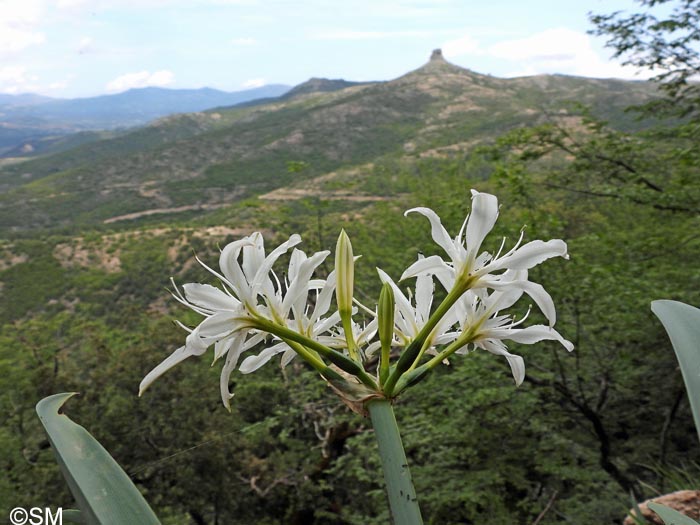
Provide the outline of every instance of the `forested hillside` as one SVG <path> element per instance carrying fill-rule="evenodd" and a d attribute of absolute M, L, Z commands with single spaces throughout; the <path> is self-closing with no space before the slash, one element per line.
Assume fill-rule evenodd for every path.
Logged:
<path fill-rule="evenodd" d="M 506 362 L 483 351 L 456 358 L 398 399 L 395 408 L 426 524 L 621 524 L 631 501 L 681 488 L 696 488 L 700 480 L 699 449 L 678 364 L 662 328 L 649 311 L 650 301 L 664 297 L 700 305 L 700 275 L 698 118 L 691 113 L 628 113 L 624 108 L 660 100 L 683 104 L 652 83 L 551 76 L 499 79 L 453 66 L 436 51 L 426 65 L 392 81 L 352 85 L 316 81 L 267 104 L 169 117 L 132 133 L 0 169 L 0 320 L 0 468 L 0 499 L 7 508 L 45 503 L 73 506 L 33 407 L 41 397 L 68 390 L 82 393 L 65 410 L 91 431 L 134 479 L 164 524 L 385 524 L 389 520 L 370 422 L 346 408 L 299 359 L 284 369 L 271 364 L 250 375 L 232 375 L 232 414 L 222 408 L 218 385 L 220 363 L 192 358 L 160 378 L 141 399 L 136 396 L 140 379 L 182 343 L 186 334 L 173 320 L 195 327 L 200 319 L 170 297 L 170 281 L 215 283 L 194 256 L 215 267 L 221 246 L 257 230 L 272 244 L 300 232 L 305 252 L 333 248 L 341 228 L 351 237 L 356 256 L 356 296 L 373 309 L 381 287 L 375 268 L 379 266 L 397 281 L 417 252 L 436 254 L 426 219 L 402 213 L 414 206 L 429 206 L 441 216 L 447 230 L 455 235 L 470 208 L 470 188 L 499 195 L 500 222 L 483 245 L 489 252 L 514 245 L 524 227 L 525 240 L 558 238 L 567 241 L 571 260 L 553 260 L 531 272 L 533 281 L 544 284 L 557 306 L 557 330 L 577 347 L 570 355 L 554 343 L 508 346 L 526 359 L 526 380 L 516 389 Z M 530 319 L 543 321 L 534 307 Z M 333 269 L 331 255 L 322 273 Z"/>

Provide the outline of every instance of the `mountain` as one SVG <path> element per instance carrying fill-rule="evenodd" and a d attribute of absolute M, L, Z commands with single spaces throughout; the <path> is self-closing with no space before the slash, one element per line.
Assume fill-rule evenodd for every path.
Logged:
<path fill-rule="evenodd" d="M 330 92 L 339 90 L 354 86 L 366 84 L 368 83 L 347 81 L 342 79 L 332 79 L 318 78 L 314 77 L 305 82 L 294 87 L 282 96 L 287 99 L 293 98 L 299 95 L 310 93 Z"/>
<path fill-rule="evenodd" d="M 0 96 L 0 156 L 18 156 L 47 152 L 70 133 L 101 130 L 111 130 L 142 125 L 157 118 L 176 113 L 196 112 L 221 106 L 230 106 L 257 99 L 277 97 L 287 92 L 290 87 L 282 85 L 269 85 L 237 92 L 225 92 L 209 88 L 176 90 L 152 87 L 129 90 L 118 94 L 76 99 L 52 99 L 35 95 Z M 76 143 L 83 142 L 88 135 L 83 135 Z"/>
<path fill-rule="evenodd" d="M 50 102 L 57 99 L 52 98 L 30 93 L 18 94 L 8 94 L 0 93 L 0 110 L 3 108 L 18 106 L 28 106 Z"/>
<path fill-rule="evenodd" d="M 594 112 L 621 126 L 639 126 L 623 113 L 625 107 L 652 97 L 656 89 L 649 83 L 569 77 L 558 75 L 503 79 L 482 75 L 448 62 L 436 51 L 426 65 L 388 82 L 342 84 L 346 81 L 312 79 L 284 97 L 263 103 L 167 117 L 133 131 L 105 140 L 86 144 L 58 154 L 7 166 L 0 171 L 0 224 L 6 232 L 40 228 L 73 228 L 77 226 L 112 224 L 182 213 L 199 214 L 249 198 L 328 176 L 341 170 L 348 171 L 389 158 L 413 162 L 454 157 L 515 127 L 537 123 L 554 113 L 566 116 L 568 101 L 576 100 L 590 105 Z"/>

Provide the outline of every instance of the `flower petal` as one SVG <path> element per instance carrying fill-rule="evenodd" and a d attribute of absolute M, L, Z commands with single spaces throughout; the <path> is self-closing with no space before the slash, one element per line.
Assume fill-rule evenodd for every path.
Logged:
<path fill-rule="evenodd" d="M 277 259 L 291 248 L 295 246 L 301 242 L 301 237 L 297 234 L 292 234 L 290 238 L 272 251 L 256 269 L 255 276 L 251 284 L 251 288 L 254 294 L 268 287 L 268 283 L 271 288 L 271 282 L 269 278 L 269 274 L 273 266 Z"/>
<path fill-rule="evenodd" d="M 554 239 L 545 242 L 540 240 L 536 240 L 528 243 L 520 247 L 511 254 L 507 254 L 486 266 L 491 271 L 504 268 L 515 269 L 529 269 L 552 257 L 561 256 L 568 260 L 567 245 L 563 240 L 558 239 Z"/>
<path fill-rule="evenodd" d="M 241 304 L 237 299 L 217 288 L 208 284 L 190 283 L 182 285 L 186 299 L 193 304 L 206 308 L 213 311 L 220 310 L 234 311 L 240 308 Z"/>
<path fill-rule="evenodd" d="M 515 382 L 516 386 L 520 386 L 524 380 L 525 374 L 525 368 L 524 361 L 522 357 L 508 352 L 505 347 L 500 341 L 488 339 L 488 340 L 479 341 L 476 345 L 496 355 L 500 355 L 505 356 L 510 366 Z"/>
<path fill-rule="evenodd" d="M 423 259 L 419 259 L 405 270 L 400 279 L 403 280 L 414 277 L 420 274 L 434 274 L 438 275 L 442 273 L 447 273 L 454 274 L 453 268 L 446 263 L 440 256 L 434 255 Z"/>
<path fill-rule="evenodd" d="M 257 355 L 253 355 L 246 357 L 239 367 L 239 371 L 244 374 L 248 374 L 254 372 L 268 362 L 275 355 L 283 352 L 289 348 L 286 344 L 280 343 L 271 347 L 265 348 Z"/>
<path fill-rule="evenodd" d="M 467 222 L 466 231 L 466 239 L 468 256 L 471 260 L 475 259 L 486 235 L 492 230 L 498 217 L 499 211 L 497 198 L 493 195 L 482 193 L 472 190 L 472 208 Z"/>
<path fill-rule="evenodd" d="M 565 339 L 554 329 L 545 325 L 533 325 L 526 328 L 511 330 L 507 338 L 513 341 L 525 344 L 532 344 L 544 340 L 555 340 L 561 343 L 568 351 L 572 351 L 574 349 L 574 345 L 569 341 Z"/>
<path fill-rule="evenodd" d="M 418 207 L 407 210 L 404 215 L 414 212 L 420 213 L 430 221 L 431 227 L 431 235 L 433 239 L 448 255 L 452 260 L 456 260 L 459 256 L 458 250 L 456 249 L 455 244 L 442 224 L 438 215 L 431 209 L 424 207 Z"/>
<path fill-rule="evenodd" d="M 153 382 L 170 369 L 191 356 L 194 355 L 185 345 L 176 350 L 147 374 L 140 383 L 138 396 L 141 396 L 143 393 Z"/>
<path fill-rule="evenodd" d="M 308 287 L 312 274 L 316 269 L 326 258 L 331 253 L 328 251 L 316 252 L 313 256 L 297 263 L 299 264 L 295 271 L 295 276 L 291 281 L 284 298 L 281 309 L 282 316 L 285 317 L 294 304 L 299 312 L 303 312 L 305 306 L 307 301 L 308 291 Z M 292 272 L 290 267 L 290 275 Z"/>
<path fill-rule="evenodd" d="M 223 403 L 226 409 L 230 411 L 230 400 L 234 394 L 230 392 L 229 385 L 230 375 L 237 365 L 240 355 L 243 351 L 245 349 L 243 344 L 247 333 L 238 333 L 233 336 L 231 346 L 227 354 L 226 360 L 222 369 L 220 380 L 220 391 Z"/>

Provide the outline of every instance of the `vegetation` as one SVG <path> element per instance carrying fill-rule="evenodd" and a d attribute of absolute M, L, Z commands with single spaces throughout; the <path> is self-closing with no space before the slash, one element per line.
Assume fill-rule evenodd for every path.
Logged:
<path fill-rule="evenodd" d="M 525 238 L 563 238 L 569 243 L 570 262 L 551 262 L 531 276 L 546 285 L 558 308 L 558 330 L 577 346 L 573 355 L 563 355 L 554 345 L 522 350 L 527 365 L 526 383 L 515 389 L 503 362 L 481 352 L 451 363 L 399 398 L 395 409 L 426 523 L 559 524 L 596 525 L 623 521 L 632 491 L 636 499 L 698 484 L 698 443 L 680 372 L 663 328 L 649 311 L 650 302 L 660 297 L 700 305 L 698 213 L 700 159 L 697 150 L 697 118 L 690 110 L 668 114 L 667 120 L 637 120 L 613 105 L 612 89 L 628 90 L 637 106 L 658 92 L 654 86 L 556 77 L 505 81 L 446 66 L 427 67 L 393 81 L 293 97 L 283 103 L 217 111 L 221 118 L 183 117 L 99 144 L 93 159 L 89 146 L 2 169 L 2 227 L 0 367 L 0 503 L 3 508 L 48 503 L 73 507 L 34 411 L 36 401 L 55 392 L 80 391 L 83 399 L 65 406 L 71 417 L 89 429 L 139 486 L 165 524 L 384 524 L 388 519 L 371 424 L 339 404 L 310 371 L 296 363 L 281 371 L 269 366 L 250 376 L 234 375 L 232 415 L 222 409 L 216 382 L 219 373 L 200 360 L 184 363 L 161 378 L 143 399 L 136 398 L 137 387 L 146 372 L 182 343 L 184 333 L 171 320 L 194 326 L 196 318 L 168 298 L 169 280 L 200 283 L 206 274 L 193 260 L 215 261 L 219 245 L 259 229 L 272 241 L 299 231 L 308 250 L 331 249 L 337 232 L 344 227 L 360 255 L 355 274 L 359 298 L 370 305 L 379 296 L 378 265 L 396 280 L 416 249 L 430 255 L 434 248 L 424 222 L 401 213 L 412 206 L 427 205 L 439 212 L 449 232 L 458 230 L 469 207 L 469 188 L 497 193 L 504 208 L 487 250 L 497 249 L 502 235 L 526 225 Z M 149 215 L 104 224 L 103 220 L 133 212 L 206 203 L 219 207 Z M 670 108 L 687 103 L 670 92 Z M 591 109 L 564 103 L 577 98 Z"/>

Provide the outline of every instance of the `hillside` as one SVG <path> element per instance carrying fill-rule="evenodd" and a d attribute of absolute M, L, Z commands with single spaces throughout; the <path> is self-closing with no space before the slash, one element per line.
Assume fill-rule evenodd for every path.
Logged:
<path fill-rule="evenodd" d="M 230 106 L 260 99 L 277 97 L 288 91 L 289 87 L 282 85 L 267 85 L 262 87 L 233 92 L 226 92 L 209 88 L 193 89 L 169 89 L 152 87 L 132 89 L 117 94 L 75 99 L 54 99 L 33 95 L 6 95 L 0 98 L 0 157 L 10 157 L 51 153 L 52 149 L 66 149 L 65 141 L 71 141 L 73 133 L 100 130 L 109 130 L 139 126 L 158 118 L 176 113 L 196 112 L 221 106 Z M 92 135 L 84 133 L 71 144 L 78 145 Z M 102 137 L 98 134 L 93 134 L 92 141 Z"/>
<path fill-rule="evenodd" d="M 625 125 L 623 108 L 652 96 L 653 88 L 645 83 L 552 76 L 501 79 L 479 74 L 450 64 L 436 51 L 426 65 L 392 81 L 346 86 L 338 81 L 311 81 L 285 98 L 247 107 L 222 108 L 205 112 L 166 117 L 143 128 L 106 140 L 89 143 L 59 154 L 7 166 L 0 173 L 0 222 L 5 232 L 46 228 L 57 229 L 108 223 L 171 212 L 204 212 L 288 185 L 295 180 L 311 179 L 344 167 L 361 165 L 387 155 L 417 159 L 429 156 L 450 156 L 489 140 L 511 128 L 541 121 L 549 113 L 566 114 L 567 101 L 576 100 L 592 106 L 594 112 Z M 303 163 L 304 171 L 289 170 L 289 162 Z"/>

